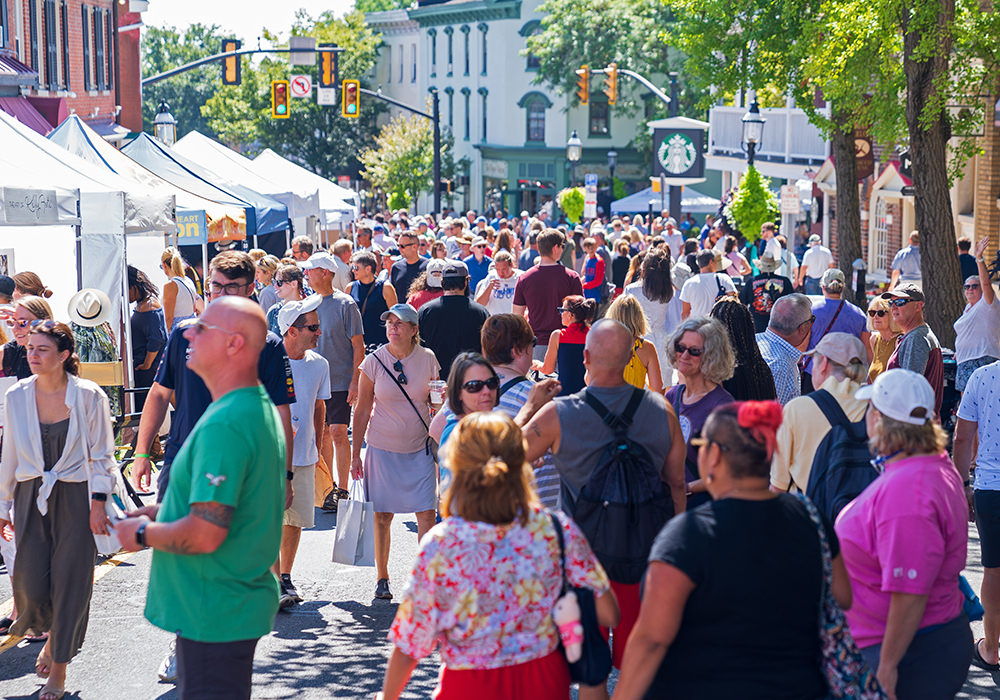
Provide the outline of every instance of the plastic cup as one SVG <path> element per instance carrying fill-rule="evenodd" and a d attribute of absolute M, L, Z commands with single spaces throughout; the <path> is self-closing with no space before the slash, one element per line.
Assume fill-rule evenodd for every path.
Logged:
<path fill-rule="evenodd" d="M 442 380 L 432 380 L 429 382 L 430 400 L 431 404 L 439 405 L 444 403 L 446 390 L 446 382 Z"/>

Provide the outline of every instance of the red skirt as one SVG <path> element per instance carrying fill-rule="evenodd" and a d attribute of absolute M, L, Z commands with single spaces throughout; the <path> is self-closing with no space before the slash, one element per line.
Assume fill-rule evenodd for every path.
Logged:
<path fill-rule="evenodd" d="M 519 664 L 493 669 L 452 670 L 442 666 L 438 687 L 433 697 L 437 700 L 513 700 L 568 700 L 570 696 L 570 677 L 567 661 L 559 648 L 546 656 Z"/>

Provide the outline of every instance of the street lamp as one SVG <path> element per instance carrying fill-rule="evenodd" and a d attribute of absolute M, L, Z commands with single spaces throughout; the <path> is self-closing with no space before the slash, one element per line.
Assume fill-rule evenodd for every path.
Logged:
<path fill-rule="evenodd" d="M 576 130 L 574 129 L 567 143 L 566 154 L 567 159 L 570 163 L 570 186 L 573 186 L 574 176 L 574 171 L 576 163 L 580 161 L 582 157 L 582 150 L 583 146 Z"/>
<path fill-rule="evenodd" d="M 765 119 L 761 114 L 758 103 L 754 94 L 749 110 L 742 118 L 742 140 L 741 145 L 748 154 L 748 165 L 753 166 L 755 151 L 761 140 Z"/>
<path fill-rule="evenodd" d="M 168 146 L 172 146 L 176 140 L 176 119 L 169 113 L 169 105 L 163 100 L 159 105 L 157 114 L 154 119 L 154 132 L 156 137 Z"/>

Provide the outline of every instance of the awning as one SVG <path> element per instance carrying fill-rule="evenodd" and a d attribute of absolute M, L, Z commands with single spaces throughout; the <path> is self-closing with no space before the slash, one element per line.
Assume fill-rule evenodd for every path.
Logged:
<path fill-rule="evenodd" d="M 0 109 L 43 136 L 48 134 L 54 128 L 25 97 L 0 97 Z"/>
<path fill-rule="evenodd" d="M 37 87 L 38 79 L 38 73 L 19 61 L 12 55 L 6 52 L 0 51 L 0 85 L 18 87 L 22 86 L 33 87 Z"/>

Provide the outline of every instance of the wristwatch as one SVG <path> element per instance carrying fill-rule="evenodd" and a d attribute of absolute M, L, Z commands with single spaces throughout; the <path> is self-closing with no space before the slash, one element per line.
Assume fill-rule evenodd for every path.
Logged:
<path fill-rule="evenodd" d="M 135 533 L 136 541 L 139 546 L 143 548 L 147 548 L 148 546 L 146 542 L 145 535 L 145 530 L 149 522 L 145 522 L 138 527 Z"/>
<path fill-rule="evenodd" d="M 286 470 L 286 480 L 288 481 L 292 481 L 294 476 L 293 471 L 289 470 Z"/>
<path fill-rule="evenodd" d="M 107 502 L 108 495 L 104 493 L 96 493 L 96 492 L 91 495 L 92 500 L 102 502 Z"/>

